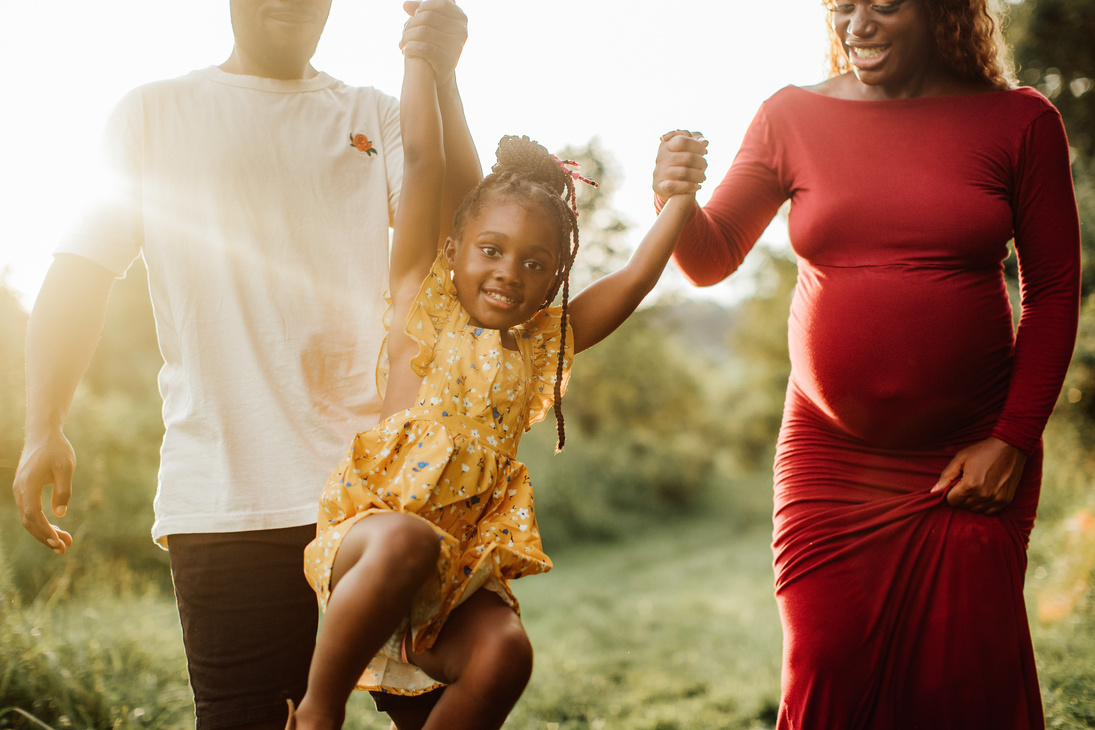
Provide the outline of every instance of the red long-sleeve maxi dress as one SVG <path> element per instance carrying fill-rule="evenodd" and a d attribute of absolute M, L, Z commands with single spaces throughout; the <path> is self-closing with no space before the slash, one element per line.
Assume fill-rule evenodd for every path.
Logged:
<path fill-rule="evenodd" d="M 774 552 L 777 600 L 785 630 L 779 728 L 802 730 L 880 728 L 1042 728 L 1044 721 L 1022 591 L 1028 538 L 1034 521 L 1041 479 L 1041 433 L 1056 399 L 1073 349 L 1078 315 L 1079 229 L 1066 140 L 1060 116 L 1044 97 L 1027 88 L 964 96 L 854 102 L 788 86 L 762 105 L 731 168 L 707 205 L 692 217 L 674 256 L 694 284 L 714 284 L 734 271 L 784 201 L 790 198 L 789 234 L 800 268 L 789 320 L 791 371 L 775 463 Z M 956 451 L 993 435 L 1029 455 L 1014 502 L 997 517 L 952 508 L 930 490 Z M 1020 269 L 1022 306 L 1016 332 L 1001 267 L 1013 236 Z"/>

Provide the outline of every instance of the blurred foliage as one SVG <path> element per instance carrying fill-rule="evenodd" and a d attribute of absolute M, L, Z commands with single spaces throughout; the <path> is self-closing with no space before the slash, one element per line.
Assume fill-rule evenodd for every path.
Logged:
<path fill-rule="evenodd" d="M 657 310 L 644 310 L 633 316 L 619 331 L 598 346 L 578 355 L 563 406 L 568 436 L 565 452 L 553 456 L 556 433 L 554 418 L 550 415 L 523 440 L 520 457 L 526 463 L 536 486 L 538 519 L 546 541 L 558 545 L 560 540 L 613 538 L 630 530 L 644 515 L 685 512 L 696 507 L 709 486 L 718 442 L 692 426 L 704 407 L 701 383 L 692 371 L 686 355 L 657 323 Z"/>
<path fill-rule="evenodd" d="M 159 349 L 150 299 L 147 274 L 142 259 L 137 259 L 124 278 L 117 281 L 112 290 L 102 335 L 94 357 L 83 380 L 84 387 L 96 395 L 121 394 L 134 401 L 159 400 L 159 395 L 156 378 L 163 362 Z"/>
<path fill-rule="evenodd" d="M 1019 78 L 1023 84 L 1036 87 L 1052 101 L 1061 112 L 1070 133 L 1070 142 L 1080 156 L 1089 160 L 1095 157 L 1095 36 L 1095 0 L 1024 0 L 1011 6 L 1006 31 L 1008 43 L 1012 47 Z"/>
<path fill-rule="evenodd" d="M 25 339 L 27 316 L 20 304 L 15 292 L 0 278 L 0 481 L 10 484 L 15 468 L 22 442 L 24 404 L 25 400 L 23 343 Z"/>
<path fill-rule="evenodd" d="M 756 267 L 754 295 L 737 306 L 734 313 L 734 326 L 728 334 L 728 356 L 710 363 L 710 367 L 724 369 L 724 377 L 708 379 L 717 390 L 713 397 L 716 423 L 711 426 L 722 430 L 724 443 L 737 462 L 729 467 L 735 472 L 769 471 L 774 452 L 775 437 L 779 430 L 790 367 L 787 333 L 787 321 L 797 276 L 797 266 L 792 253 L 760 246 L 750 253 Z"/>
<path fill-rule="evenodd" d="M 123 564 L 168 587 L 167 557 L 150 539 L 160 444 L 163 430 L 156 377 L 162 361 L 156 342 L 145 271 L 139 261 L 113 288 L 102 339 L 83 382 L 76 395 L 65 430 L 78 455 L 73 496 L 62 526 L 74 535 L 75 545 L 62 559 L 29 537 L 19 522 L 10 488 L 0 489 L 0 553 L 14 569 L 11 581 L 21 594 L 32 596 L 46 589 L 58 575 L 73 569 L 78 576 L 105 564 Z M 11 486 L 22 445 L 25 387 L 23 355 L 27 316 L 9 289 L 0 287 L 0 425 L 0 481 Z"/>
<path fill-rule="evenodd" d="M 629 225 L 610 205 L 619 173 L 617 163 L 605 150 L 598 139 L 594 138 L 584 146 L 569 146 L 557 153 L 560 158 L 578 163 L 577 173 L 597 183 L 595 187 L 576 180 L 575 184 L 580 230 L 580 249 L 571 274 L 570 289 L 572 293 L 578 292 L 597 279 L 619 268 L 627 260 L 629 253 L 624 238 Z"/>

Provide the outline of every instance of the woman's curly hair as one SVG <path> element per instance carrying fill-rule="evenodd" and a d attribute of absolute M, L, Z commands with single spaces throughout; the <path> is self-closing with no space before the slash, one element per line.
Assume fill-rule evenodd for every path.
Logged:
<path fill-rule="evenodd" d="M 565 442 L 565 426 L 561 408 L 563 370 L 569 299 L 569 276 L 579 245 L 574 178 L 563 162 L 551 154 L 541 145 L 525 136 L 507 136 L 500 140 L 496 153 L 497 161 L 492 170 L 467 196 L 454 215 L 454 235 L 459 241 L 468 222 L 477 217 L 488 204 L 499 199 L 536 208 L 555 224 L 560 255 L 554 281 L 541 307 L 548 307 L 562 291 L 561 306 L 561 337 L 554 389 L 554 405 L 558 435 L 557 450 L 561 450 Z"/>
<path fill-rule="evenodd" d="M 997 9 L 995 0 L 915 0 L 920 3 L 932 29 L 937 50 L 944 64 L 959 77 L 974 82 L 987 82 L 998 89 L 1006 89 L 1016 84 L 1002 31 L 1003 14 Z M 828 72 L 830 78 L 844 74 L 851 70 L 846 51 L 830 21 L 829 30 Z M 825 5 L 830 12 L 836 4 L 833 0 L 826 0 Z"/>

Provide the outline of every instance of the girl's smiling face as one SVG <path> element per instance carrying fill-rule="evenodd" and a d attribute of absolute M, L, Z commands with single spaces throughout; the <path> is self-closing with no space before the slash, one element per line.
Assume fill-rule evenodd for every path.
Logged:
<path fill-rule="evenodd" d="M 466 223 L 458 242 L 450 238 L 445 244 L 444 253 L 451 269 L 459 300 L 470 316 L 470 323 L 474 326 L 505 331 L 528 320 L 545 305 L 545 300 L 556 279 L 560 260 L 560 236 L 556 223 L 542 209 L 501 198 L 487 204 L 477 216 Z"/>
<path fill-rule="evenodd" d="M 833 27 L 844 48 L 856 78 L 868 87 L 869 95 L 885 98 L 898 98 L 917 95 L 927 80 L 939 67 L 934 37 L 920 0 L 885 0 L 874 2 L 863 0 L 836 0 L 828 4 Z"/>

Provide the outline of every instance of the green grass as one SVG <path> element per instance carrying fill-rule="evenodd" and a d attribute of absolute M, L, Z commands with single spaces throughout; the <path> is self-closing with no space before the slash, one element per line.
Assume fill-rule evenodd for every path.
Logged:
<path fill-rule="evenodd" d="M 513 584 L 524 607 L 524 618 L 538 655 L 532 682 L 508 726 L 516 728 L 625 728 L 659 730 L 678 728 L 747 728 L 771 726 L 778 701 L 780 632 L 772 590 L 768 528 L 735 534 L 720 521 L 683 522 L 635 537 L 626 547 L 560 552 L 553 572 Z"/>
<path fill-rule="evenodd" d="M 0 612 L 0 728 L 69 728 L 172 728 L 192 726 L 192 707 L 178 618 L 172 598 L 156 591 L 136 592 L 122 585 L 60 600 L 67 592 L 64 586 L 54 586 L 49 598 L 40 599 L 23 608 L 6 596 Z"/>

